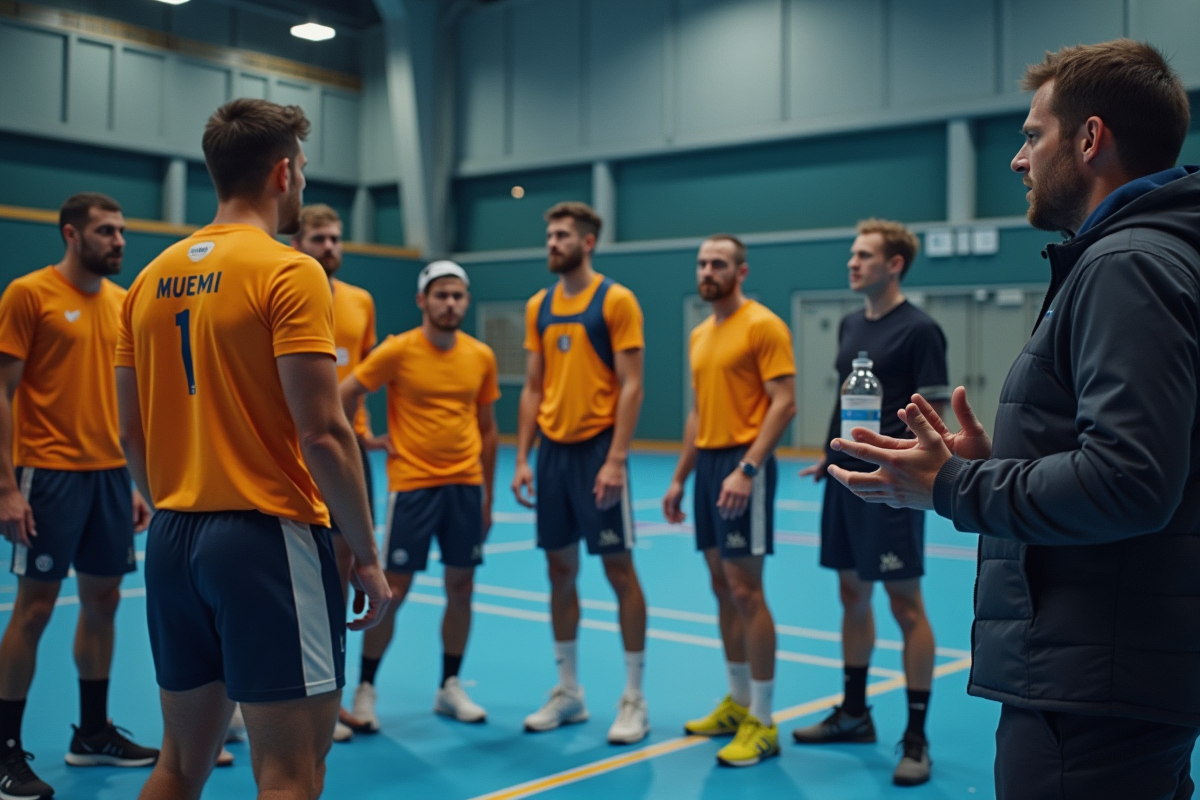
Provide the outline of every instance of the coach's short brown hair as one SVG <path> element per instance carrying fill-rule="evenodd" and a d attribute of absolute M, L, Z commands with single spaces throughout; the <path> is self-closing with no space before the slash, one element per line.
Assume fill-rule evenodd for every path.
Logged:
<path fill-rule="evenodd" d="M 1127 171 L 1139 176 L 1173 167 L 1180 152 L 1190 123 L 1189 101 L 1182 82 L 1160 51 L 1149 44 L 1122 38 L 1100 44 L 1069 47 L 1047 54 L 1043 62 L 1028 66 L 1021 83 L 1023 89 L 1034 92 L 1050 81 L 1055 81 L 1050 110 L 1063 126 L 1063 137 L 1070 136 L 1091 116 L 1100 117 L 1112 132 L 1120 162 Z"/>
<path fill-rule="evenodd" d="M 858 222 L 857 231 L 859 235 L 878 234 L 882 237 L 884 257 L 889 260 L 896 256 L 901 256 L 904 264 L 900 277 L 902 280 L 907 273 L 920 247 L 919 238 L 904 225 L 894 221 L 871 218 Z"/>
<path fill-rule="evenodd" d="M 301 209 L 299 219 L 299 226 L 293 238 L 300 240 L 305 236 L 308 229 L 322 226 L 333 223 L 341 223 L 342 221 L 336 210 L 326 204 L 319 203 L 305 206 Z"/>
<path fill-rule="evenodd" d="M 299 152 L 299 142 L 307 137 L 311 126 L 300 106 L 284 106 L 258 99 L 241 98 L 222 105 L 208 120 L 203 136 L 202 144 L 207 166 L 220 201 L 233 197 L 258 195 L 274 165 L 284 158 L 295 160 Z"/>
<path fill-rule="evenodd" d="M 568 217 L 575 221 L 576 228 L 581 237 L 590 234 L 598 236 L 602 226 L 602 219 L 592 207 L 585 203 L 576 201 L 564 201 L 556 204 L 544 213 L 544 218 L 547 222 Z"/>
<path fill-rule="evenodd" d="M 90 209 L 97 208 L 108 211 L 121 212 L 121 207 L 117 201 L 111 197 L 101 193 L 93 192 L 83 192 L 68 197 L 60 207 L 59 218 L 59 230 L 65 241 L 65 237 L 62 233 L 63 226 L 70 225 L 82 233 L 90 217 Z"/>
<path fill-rule="evenodd" d="M 734 262 L 733 266 L 737 267 L 746 262 L 746 248 L 743 242 L 737 237 L 731 234 L 721 233 L 717 233 L 706 237 L 705 242 L 728 242 L 733 246 L 734 256 Z"/>

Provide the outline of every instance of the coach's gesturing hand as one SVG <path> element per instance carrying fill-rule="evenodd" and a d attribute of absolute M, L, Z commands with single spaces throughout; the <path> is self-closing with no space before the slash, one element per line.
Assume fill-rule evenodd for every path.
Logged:
<path fill-rule="evenodd" d="M 855 428 L 852 432 L 857 442 L 839 438 L 832 441 L 831 448 L 880 466 L 879 470 L 869 473 L 851 472 L 832 464 L 828 473 L 864 501 L 925 510 L 933 509 L 933 485 L 939 470 L 952 456 L 949 446 L 913 402 L 903 410 L 905 422 L 916 436 L 915 440 L 901 440 L 879 435 L 863 428 Z"/>
<path fill-rule="evenodd" d="M 967 460 L 988 459 L 992 454 L 992 443 L 986 430 L 976 417 L 967 399 L 965 388 L 960 386 L 955 389 L 952 396 L 952 406 L 961 429 L 959 433 L 951 433 L 930 403 L 918 393 L 913 395 L 912 402 L 942 439 L 953 454 Z M 899 409 L 898 414 L 899 418 L 907 423 L 906 409 Z M 910 445 L 915 444 L 915 440 L 909 440 Z"/>

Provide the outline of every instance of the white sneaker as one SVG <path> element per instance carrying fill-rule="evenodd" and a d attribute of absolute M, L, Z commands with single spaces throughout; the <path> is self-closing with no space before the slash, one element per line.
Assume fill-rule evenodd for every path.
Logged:
<path fill-rule="evenodd" d="M 623 694 L 618 705 L 618 714 L 607 735 L 607 739 L 610 744 L 633 744 L 645 738 L 649 732 L 647 705 L 644 696 Z"/>
<path fill-rule="evenodd" d="M 354 731 L 347 725 L 339 721 L 335 725 L 332 741 L 342 743 L 350 741 L 353 737 Z"/>
<path fill-rule="evenodd" d="M 434 712 L 466 723 L 483 723 L 486 719 L 486 713 L 485 709 L 473 702 L 466 692 L 457 676 L 453 676 L 448 678 L 442 687 L 438 689 L 435 697 Z"/>
<path fill-rule="evenodd" d="M 586 721 L 589 717 L 584 701 L 584 694 L 582 686 L 571 691 L 561 686 L 555 686 L 547 703 L 537 711 L 526 717 L 524 724 L 526 731 L 539 732 L 553 730 L 564 724 L 574 724 Z"/>
<path fill-rule="evenodd" d="M 376 710 L 377 693 L 374 685 L 365 682 L 359 684 L 355 691 L 352 714 L 356 718 L 362 721 L 364 726 L 358 730 L 365 733 L 374 733 L 380 731 L 380 725 Z"/>
<path fill-rule="evenodd" d="M 236 704 L 227 729 L 226 743 L 235 743 L 245 741 L 247 737 L 247 732 L 245 723 L 240 704 Z"/>

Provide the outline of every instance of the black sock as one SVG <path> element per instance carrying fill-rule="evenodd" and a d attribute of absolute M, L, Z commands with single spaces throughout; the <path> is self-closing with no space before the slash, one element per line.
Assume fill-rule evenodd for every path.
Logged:
<path fill-rule="evenodd" d="M 925 738 L 924 728 L 931 692 L 912 690 L 907 690 L 909 715 L 906 734 L 910 733 Z"/>
<path fill-rule="evenodd" d="M 381 659 L 372 659 L 365 656 L 361 657 L 360 674 L 360 682 L 374 685 L 376 675 Z"/>
<path fill-rule="evenodd" d="M 842 705 L 843 711 L 851 716 L 858 717 L 866 712 L 866 686 L 868 670 L 868 666 L 856 666 L 844 665 L 844 697 Z"/>
<path fill-rule="evenodd" d="M 447 653 L 443 653 L 443 668 L 441 685 L 444 686 L 448 678 L 457 676 L 461 667 L 463 656 L 462 654 L 455 655 Z"/>
<path fill-rule="evenodd" d="M 90 736 L 103 730 L 108 726 L 107 709 L 107 700 L 109 684 L 109 679 L 97 680 L 86 680 L 80 679 L 80 721 L 79 732 L 81 736 Z"/>
<path fill-rule="evenodd" d="M 22 721 L 26 703 L 25 699 L 19 700 L 0 700 L 0 754 L 5 754 L 20 746 Z"/>

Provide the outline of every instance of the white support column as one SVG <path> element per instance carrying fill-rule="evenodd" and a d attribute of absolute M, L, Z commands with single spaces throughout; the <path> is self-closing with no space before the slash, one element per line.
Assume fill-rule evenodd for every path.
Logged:
<path fill-rule="evenodd" d="M 616 191 L 611 162 L 601 160 L 593 163 L 592 200 L 592 206 L 602 219 L 603 223 L 599 237 L 599 244 L 608 244 L 616 241 Z"/>
<path fill-rule="evenodd" d="M 974 123 L 968 119 L 955 119 L 947 122 L 947 220 L 952 224 L 965 224 L 976 218 L 976 152 L 974 130 Z"/>
<path fill-rule="evenodd" d="M 186 198 L 187 164 L 182 158 L 174 158 L 169 161 L 163 177 L 162 188 L 162 204 L 161 217 L 163 221 L 183 225 L 186 221 Z"/>
<path fill-rule="evenodd" d="M 351 210 L 350 231 L 350 240 L 359 243 L 371 243 L 374 239 L 374 222 L 375 208 L 373 196 L 367 186 L 359 186 L 356 191 Z"/>

